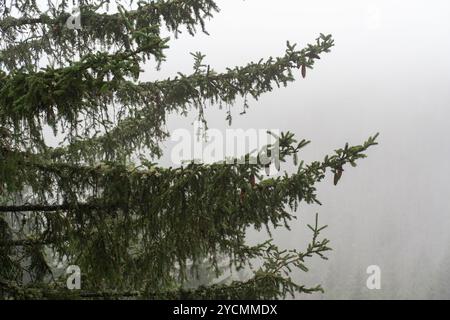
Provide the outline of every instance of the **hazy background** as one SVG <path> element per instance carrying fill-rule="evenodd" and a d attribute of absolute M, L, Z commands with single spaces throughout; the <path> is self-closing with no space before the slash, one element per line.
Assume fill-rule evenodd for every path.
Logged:
<path fill-rule="evenodd" d="M 317 63 L 314 71 L 309 71 L 305 80 L 300 78 L 294 84 L 265 95 L 258 102 L 250 101 L 250 111 L 240 117 L 241 103 L 234 107 L 232 128 L 273 128 L 293 131 L 300 137 L 312 140 L 312 144 L 303 150 L 302 157 L 308 161 L 322 159 L 324 155 L 345 144 L 358 144 L 374 133 L 380 132 L 379 146 L 368 151 L 368 159 L 360 161 L 358 167 L 346 170 L 339 186 L 333 187 L 330 177 L 319 185 L 318 191 L 323 207 L 302 206 L 298 213 L 299 219 L 292 223 L 292 232 L 283 231 L 276 234 L 277 243 L 286 248 L 303 248 L 311 236 L 304 225 L 313 221 L 315 212 L 319 212 L 321 222 L 330 225 L 325 234 L 334 250 L 329 255 L 329 261 L 312 260 L 310 273 L 297 272 L 292 276 L 300 282 L 310 285 L 321 283 L 326 293 L 300 298 L 370 298 L 450 298 L 450 208 L 449 197 L 450 157 L 449 94 L 450 74 L 450 3 L 446 1 L 378 1 L 218 0 L 221 10 L 206 26 L 211 36 L 199 35 L 195 38 L 185 35 L 172 42 L 167 61 L 159 74 L 149 67 L 146 76 L 150 79 L 175 75 L 177 71 L 192 72 L 192 58 L 188 52 L 200 51 L 207 55 L 206 62 L 219 71 L 259 59 L 283 54 L 286 40 L 298 43 L 301 48 L 321 33 L 332 33 L 337 45 Z M 382 272 L 381 290 L 367 290 L 366 285 L 368 265 L 379 265 Z M 226 129 L 225 112 L 214 106 L 207 109 L 209 127 Z M 172 130 L 182 127 L 188 128 L 196 116 L 193 112 L 188 118 L 173 117 L 167 126 Z M 169 166 L 171 143 L 167 143 L 166 156 L 161 162 Z M 267 235 L 250 233 L 249 241 L 263 240 Z"/>

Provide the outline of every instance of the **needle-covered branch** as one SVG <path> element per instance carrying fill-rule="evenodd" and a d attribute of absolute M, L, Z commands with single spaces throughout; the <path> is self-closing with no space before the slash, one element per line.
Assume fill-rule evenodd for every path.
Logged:
<path fill-rule="evenodd" d="M 16 7 L 12 12 L 4 13 L 0 21 L 0 35 L 4 49 L 0 51 L 0 67 L 4 67 L 9 70 L 13 70 L 20 66 L 31 68 L 36 68 L 36 61 L 45 56 L 60 65 L 72 61 L 74 56 L 87 54 L 98 49 L 100 43 L 106 51 L 121 49 L 129 49 L 135 46 L 141 46 L 141 40 L 140 33 L 147 32 L 150 28 L 157 36 L 161 33 L 160 25 L 164 25 L 170 31 L 176 34 L 180 32 L 180 28 L 185 27 L 190 34 L 194 35 L 198 25 L 205 32 L 205 20 L 211 17 L 219 9 L 213 0 L 178 0 L 140 1 L 131 9 L 126 8 L 127 4 L 119 4 L 119 10 L 115 13 L 109 13 L 103 9 L 108 9 L 108 1 L 82 1 L 79 7 L 81 23 L 81 29 L 73 30 L 66 27 L 66 23 L 71 15 L 67 1 L 63 0 L 58 6 L 50 4 L 50 8 L 38 8 L 34 10 L 35 17 L 28 14 L 24 15 L 21 7 Z M 22 34 L 27 34 L 27 38 L 19 39 Z M 14 11 L 19 11 L 19 17 L 14 15 Z"/>
<path fill-rule="evenodd" d="M 296 173 L 268 179 L 261 178 L 257 184 L 251 184 L 252 176 L 257 175 L 265 167 L 260 164 L 232 164 L 219 163 L 210 165 L 190 164 L 183 168 L 171 169 L 160 168 L 150 164 L 145 168 L 129 167 L 112 163 L 106 163 L 95 166 L 80 166 L 62 163 L 42 162 L 42 158 L 18 153 L 16 172 L 2 177 L 4 190 L 28 186 L 36 196 L 37 203 L 51 203 L 55 198 L 64 199 L 65 204 L 54 203 L 54 213 L 39 207 L 27 207 L 36 211 L 26 214 L 29 220 L 39 232 L 32 238 L 49 244 L 67 257 L 76 252 L 76 261 L 94 278 L 106 272 L 114 274 L 113 270 L 121 265 L 126 265 L 137 273 L 148 276 L 148 268 L 136 267 L 136 260 L 142 261 L 145 266 L 155 263 L 154 254 L 164 260 L 164 268 L 170 268 L 179 263 L 181 272 L 185 272 L 187 261 L 194 261 L 203 256 L 214 256 L 219 253 L 230 255 L 236 264 L 243 263 L 248 259 L 248 251 L 243 251 L 247 226 L 251 225 L 258 229 L 284 226 L 289 228 L 289 221 L 295 218 L 293 213 L 301 202 L 320 203 L 317 198 L 315 184 L 325 178 L 326 170 L 335 171 L 364 157 L 364 151 L 376 144 L 374 136 L 362 145 L 338 149 L 334 155 L 325 157 L 324 161 L 305 165 L 301 162 Z M 280 144 L 280 160 L 286 161 L 297 153 L 308 143 L 304 140 L 297 142 L 290 133 L 281 135 Z M 164 275 L 153 275 L 155 282 Z M 11 207 L 3 207 L 7 211 L 18 211 Z M 288 264 L 301 265 L 294 260 Z M 27 209 L 21 205 L 20 210 Z"/>
<path fill-rule="evenodd" d="M 56 130 L 61 122 L 67 122 L 73 129 L 69 131 L 69 135 L 76 133 L 76 137 L 70 139 L 71 145 L 51 151 L 55 155 L 64 155 L 72 160 L 111 160 L 129 155 L 134 151 L 144 148 L 149 149 L 154 156 L 160 156 L 159 142 L 169 135 L 163 129 L 167 114 L 171 112 L 185 114 L 192 108 L 197 109 L 200 114 L 207 103 L 232 105 L 238 97 L 250 96 L 257 99 L 264 93 L 272 91 L 275 86 L 285 85 L 295 80 L 294 70 L 304 67 L 312 68 L 316 59 L 323 53 L 328 52 L 333 45 L 331 36 L 320 35 L 315 44 L 300 50 L 289 44 L 284 56 L 275 59 L 271 58 L 218 73 L 209 67 L 197 67 L 191 75 L 180 75 L 174 78 L 161 81 L 136 83 L 123 79 L 138 72 L 135 65 L 136 60 L 130 61 L 130 65 L 120 64 L 115 59 L 102 67 L 98 67 L 105 57 L 96 55 L 92 59 L 99 62 L 90 68 L 96 72 L 89 71 L 84 63 L 76 64 L 72 67 L 60 70 L 51 70 L 32 75 L 20 74 L 7 80 L 0 87 L 0 115 L 5 122 L 10 122 L 14 128 L 21 128 L 15 135 L 18 144 L 20 143 L 24 128 L 30 131 L 31 136 L 40 139 L 39 130 L 46 123 Z M 114 102 L 117 106 L 117 121 L 113 122 L 104 108 Z M 105 76 L 111 72 L 111 67 L 118 68 L 109 82 Z M 107 121 L 99 122 L 98 112 L 103 112 Z M 202 65 L 200 58 L 197 56 L 195 65 Z M 83 128 L 78 129 L 81 115 Z M 87 70 L 80 74 L 78 69 Z"/>
<path fill-rule="evenodd" d="M 167 299 L 188 300 L 207 299 L 211 300 L 220 299 L 224 300 L 237 299 L 280 299 L 289 295 L 295 298 L 296 294 L 320 292 L 324 290 L 319 286 L 309 288 L 294 282 L 289 276 L 289 272 L 293 266 L 305 272 L 309 271 L 305 265 L 305 260 L 316 255 L 326 260 L 324 253 L 332 249 L 326 245 L 330 242 L 326 239 L 318 240 L 319 233 L 327 226 L 319 227 L 316 214 L 316 223 L 314 227 L 309 226 L 313 232 L 313 240 L 302 253 L 295 250 L 279 250 L 270 240 L 255 247 L 253 258 L 260 258 L 263 264 L 253 275 L 250 279 L 242 282 L 236 281 L 226 284 L 220 284 L 209 286 L 204 286 L 194 289 L 186 289 L 179 285 L 177 289 L 156 291 L 149 285 L 143 285 L 135 291 L 123 291 L 99 290 L 95 288 L 78 291 L 69 291 L 59 284 L 24 287 L 18 286 L 17 284 L 0 279 L 0 287 L 4 289 L 10 297 L 22 299 L 51 299 L 55 298 L 76 299 L 127 299 L 125 298 L 158 300 Z"/>

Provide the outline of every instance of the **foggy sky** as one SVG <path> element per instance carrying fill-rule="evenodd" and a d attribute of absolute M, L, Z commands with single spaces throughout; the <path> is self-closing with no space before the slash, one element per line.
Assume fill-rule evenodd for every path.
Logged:
<path fill-rule="evenodd" d="M 315 212 L 319 213 L 321 223 L 330 225 L 324 235 L 331 240 L 332 251 L 328 261 L 313 259 L 309 273 L 295 272 L 293 276 L 298 282 L 310 285 L 322 284 L 326 293 L 299 298 L 356 299 L 407 298 L 450 298 L 450 207 L 449 198 L 450 157 L 449 94 L 450 74 L 450 3 L 446 1 L 378 1 L 218 0 L 221 10 L 207 25 L 210 36 L 200 34 L 193 38 L 184 34 L 172 43 L 160 73 L 148 67 L 145 78 L 154 79 L 177 75 L 177 71 L 191 73 L 192 59 L 188 52 L 200 51 L 207 55 L 205 62 L 219 71 L 271 56 L 280 56 L 284 52 L 286 40 L 298 43 L 299 48 L 314 40 L 320 33 L 332 33 L 336 45 L 316 63 L 314 70 L 287 87 L 265 94 L 258 102 L 250 101 L 250 109 L 245 116 L 239 116 L 241 105 L 234 106 L 232 128 L 275 128 L 296 133 L 298 137 L 312 140 L 312 144 L 303 150 L 301 157 L 307 161 L 318 160 L 347 143 L 358 144 L 374 133 L 380 132 L 379 146 L 369 149 L 368 158 L 360 161 L 357 168 L 347 168 L 338 186 L 334 187 L 330 177 L 318 186 L 318 195 L 324 206 L 302 206 L 298 212 L 298 220 L 293 222 L 291 232 L 281 231 L 276 233 L 276 241 L 281 247 L 302 249 L 310 238 L 306 225 L 313 221 Z M 368 265 L 379 265 L 382 272 L 381 290 L 367 290 L 366 285 Z M 225 112 L 214 105 L 206 110 L 210 127 L 226 130 Z M 171 117 L 168 126 L 170 130 L 182 127 L 189 128 L 196 115 L 193 111 L 187 118 Z M 265 240 L 266 234 L 249 233 L 250 242 Z M 163 164 L 170 165 L 170 145 L 168 141 Z"/>

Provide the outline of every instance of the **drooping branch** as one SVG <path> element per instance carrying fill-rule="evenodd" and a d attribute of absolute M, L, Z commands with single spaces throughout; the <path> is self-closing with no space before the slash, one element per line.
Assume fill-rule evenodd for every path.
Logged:
<path fill-rule="evenodd" d="M 228 70 L 223 73 L 217 73 L 212 69 L 198 70 L 189 76 L 181 75 L 173 79 L 135 84 L 129 81 L 105 91 L 108 97 L 114 93 L 109 91 L 116 89 L 115 96 L 120 104 L 131 107 L 141 103 L 143 108 L 135 112 L 110 129 L 107 134 L 86 140 L 80 139 L 75 140 L 67 147 L 58 148 L 51 151 L 55 156 L 59 154 L 69 156 L 75 159 L 94 160 L 93 155 L 100 159 L 102 155 L 107 155 L 109 160 L 115 159 L 115 154 L 128 155 L 134 151 L 143 147 L 148 148 L 154 156 L 159 156 L 158 142 L 167 137 L 167 133 L 161 130 L 161 124 L 165 122 L 167 113 L 174 112 L 182 114 L 188 111 L 190 107 L 201 109 L 207 103 L 220 103 L 233 104 L 239 96 L 242 97 L 251 96 L 257 100 L 264 93 L 272 91 L 274 86 L 286 85 L 290 82 L 294 81 L 293 70 L 305 66 L 311 68 L 321 53 L 328 52 L 333 45 L 333 41 L 330 36 L 321 36 L 315 45 L 308 45 L 304 50 L 296 51 L 294 46 L 289 45 L 285 55 L 275 59 L 271 58 L 267 60 Z"/>
<path fill-rule="evenodd" d="M 129 167 L 112 163 L 93 166 L 83 166 L 65 163 L 42 162 L 42 158 L 34 158 L 28 154 L 15 155 L 19 162 L 20 174 L 14 173 L 9 177 L 3 177 L 1 181 L 9 181 L 3 188 L 29 186 L 36 189 L 35 193 L 47 192 L 52 198 L 59 194 L 59 199 L 67 199 L 68 204 L 48 206 L 3 206 L 4 211 L 39 210 L 28 219 L 40 218 L 34 222 L 38 231 L 35 237 L 47 241 L 56 239 L 56 245 L 69 236 L 69 249 L 59 243 L 61 252 L 65 252 L 74 246 L 84 246 L 85 254 L 97 252 L 99 260 L 94 261 L 101 266 L 111 268 L 123 259 L 130 259 L 129 246 L 145 247 L 141 258 L 147 262 L 157 251 L 164 255 L 168 267 L 181 256 L 183 261 L 207 254 L 214 254 L 220 247 L 220 252 L 234 255 L 234 261 L 242 261 L 248 257 L 249 251 L 241 251 L 245 242 L 245 226 L 252 225 L 259 229 L 287 225 L 294 216 L 288 209 L 296 210 L 300 202 L 320 203 L 316 195 L 315 184 L 324 179 L 326 171 L 330 170 L 341 177 L 344 165 L 349 164 L 355 165 L 357 160 L 365 157 L 364 152 L 375 143 L 376 136 L 361 145 L 337 149 L 335 155 L 325 157 L 322 162 L 313 162 L 305 166 L 300 164 L 296 174 L 261 180 L 257 183 L 251 181 L 262 167 L 260 164 L 222 164 L 202 165 L 192 164 L 182 168 L 160 168 L 150 164 L 147 168 Z M 122 254 L 118 261 L 108 257 L 112 248 L 85 247 L 85 239 L 103 243 L 105 235 L 100 230 L 110 233 L 112 228 L 117 231 L 114 252 L 120 249 Z M 300 150 L 307 142 L 296 142 L 290 133 L 280 137 L 280 159 L 285 160 Z M 120 246 L 121 241 L 128 238 L 131 231 L 135 236 L 134 245 Z M 38 201 L 49 203 L 50 199 L 39 197 Z M 89 203 L 79 203 L 84 199 L 90 199 Z M 22 181 L 10 181 L 16 177 Z M 98 272 L 105 271 L 99 267 Z M 9 168 L 14 166 L 6 163 Z"/>
<path fill-rule="evenodd" d="M 279 299 L 289 294 L 293 297 L 298 293 L 304 293 L 309 294 L 323 291 L 320 285 L 310 288 L 294 283 L 290 278 L 285 276 L 282 272 L 293 266 L 299 267 L 303 272 L 309 271 L 305 265 L 306 259 L 316 255 L 323 259 L 327 259 L 323 254 L 332 249 L 328 248 L 329 240 L 325 239 L 318 239 L 320 233 L 326 226 L 318 227 L 318 215 L 314 226 L 308 226 L 313 233 L 313 239 L 304 252 L 299 252 L 295 250 L 280 250 L 270 241 L 261 244 L 256 247 L 255 256 L 263 259 L 264 263 L 248 281 L 236 281 L 226 284 L 219 284 L 208 286 L 203 286 L 193 289 L 178 288 L 170 290 L 156 290 L 150 286 L 141 285 L 134 291 L 123 291 L 117 290 L 111 291 L 98 289 L 75 291 L 56 286 L 43 285 L 39 287 L 21 287 L 12 282 L 0 279 L 0 287 L 7 291 L 10 295 L 17 298 L 40 299 L 44 298 L 51 299 L 55 297 L 70 299 L 125 299 L 129 298 L 158 300 L 165 299 L 177 300 L 212 299 Z"/>
<path fill-rule="evenodd" d="M 55 13 L 40 13 L 38 17 L 32 17 L 26 16 L 17 18 L 12 16 L 7 16 L 0 20 L 0 35 L 4 42 L 4 49 L 0 51 L 0 67 L 3 66 L 9 70 L 13 70 L 18 66 L 23 66 L 28 69 L 37 67 L 36 61 L 45 56 L 61 65 L 70 61 L 78 54 L 83 55 L 93 51 L 97 51 L 99 43 L 107 47 L 107 51 L 122 49 L 129 49 L 134 46 L 140 46 L 142 38 L 138 35 L 151 30 L 156 35 L 160 35 L 160 24 L 165 24 L 168 30 L 177 33 L 180 27 L 185 26 L 190 33 L 195 34 L 197 24 L 205 31 L 205 19 L 209 18 L 218 9 L 214 1 L 184 0 L 169 1 L 160 0 L 150 2 L 140 1 L 135 10 L 122 10 L 114 14 L 96 12 L 106 1 L 91 4 L 85 3 L 80 6 L 80 14 L 82 25 L 81 30 L 71 30 L 64 25 L 71 14 L 67 12 L 59 12 L 57 7 Z M 17 36 L 28 31 L 28 37 L 17 42 Z"/>
<path fill-rule="evenodd" d="M 22 239 L 20 240 L 0 241 L 0 247 L 18 247 L 37 246 L 41 246 L 50 245 L 54 243 L 55 242 L 49 241 L 38 240 L 26 239 Z"/>
<path fill-rule="evenodd" d="M 194 34 L 196 24 L 200 24 L 204 32 L 204 22 L 205 18 L 212 17 L 212 13 L 219 10 L 214 1 L 210 0 L 160 0 L 151 2 L 141 1 L 137 9 L 126 11 L 126 17 L 130 23 L 134 23 L 140 19 L 145 19 L 145 22 L 156 24 L 162 19 L 170 31 L 179 31 L 179 27 L 183 25 L 187 26 L 189 31 Z M 35 18 L 29 17 L 22 17 L 18 18 L 12 17 L 7 17 L 0 20 L 0 31 L 5 32 L 12 28 L 19 28 L 30 25 L 41 24 L 50 26 L 65 23 L 72 13 L 62 12 L 56 18 L 44 13 Z M 87 22 L 103 21 L 106 25 L 123 22 L 124 16 L 119 13 L 109 14 L 96 12 L 100 7 L 98 5 L 84 5 L 80 6 L 80 12 L 87 25 L 91 25 Z"/>
<path fill-rule="evenodd" d="M 78 204 L 68 204 L 56 205 L 58 204 L 50 205 L 20 205 L 0 206 L 0 212 L 12 213 L 15 212 L 47 212 L 64 211 L 76 209 L 83 210 L 96 210 L 103 209 L 107 206 L 102 206 L 94 204 L 85 204 L 82 203 Z"/>
<path fill-rule="evenodd" d="M 187 260 L 195 261 L 198 257 L 220 253 L 231 255 L 235 263 L 244 263 L 250 254 L 248 250 L 241 251 L 245 246 L 246 226 L 253 225 L 256 229 L 276 227 L 286 225 L 295 218 L 288 208 L 295 210 L 300 202 L 320 203 L 316 195 L 315 184 L 324 179 L 326 171 L 330 170 L 336 174 L 342 171 L 345 164 L 356 165 L 355 161 L 365 157 L 364 152 L 376 143 L 375 136 L 360 146 L 346 146 L 322 161 L 298 166 L 297 173 L 269 179 L 262 179 L 257 183 L 252 182 L 252 177 L 263 167 L 259 164 L 245 165 L 219 163 L 210 165 L 191 164 L 182 168 L 160 168 L 154 165 L 147 164 L 140 168 L 108 163 L 91 166 L 83 166 L 67 163 L 43 162 L 42 156 L 34 158 L 29 154 L 20 154 L 6 156 L 11 162 L 15 158 L 16 164 L 2 162 L 8 168 L 17 167 L 19 171 L 11 171 L 0 180 L 8 183 L 1 187 L 5 190 L 17 187 L 19 192 L 25 186 L 29 186 L 34 194 L 48 194 L 49 199 L 37 196 L 37 201 L 47 203 L 57 195 L 62 199 L 66 199 L 71 206 L 64 211 L 41 211 L 27 217 L 33 221 L 37 234 L 32 237 L 46 241 L 55 241 L 61 254 L 71 255 L 72 251 L 81 252 L 81 258 L 77 256 L 72 259 L 89 259 L 89 265 L 95 262 L 95 268 L 89 271 L 93 276 L 109 272 L 113 275 L 118 265 L 125 265 L 132 270 L 157 281 L 161 274 L 149 274 L 154 263 L 163 263 L 165 268 L 173 268 L 175 262 L 181 264 L 180 270 L 185 270 Z M 296 142 L 292 134 L 285 134 L 280 139 L 280 158 L 286 160 L 305 145 L 305 141 Z M 97 206 L 93 208 L 80 206 L 79 202 L 88 199 Z M 135 248 L 139 254 L 135 256 L 130 248 Z"/>
<path fill-rule="evenodd" d="M 256 99 L 266 92 L 272 91 L 274 86 L 286 85 L 294 80 L 293 70 L 304 66 L 312 68 L 316 59 L 334 45 L 331 36 L 321 35 L 315 44 L 298 51 L 289 44 L 284 56 L 231 69 L 224 73 L 217 73 L 210 68 L 197 70 L 190 76 L 181 75 L 175 78 L 154 82 L 135 83 L 126 79 L 131 76 L 135 78 L 139 74 L 138 60 L 132 59 L 131 53 L 120 53 L 112 55 L 100 54 L 93 54 L 67 68 L 59 69 L 49 69 L 44 72 L 32 73 L 18 73 L 13 76 L 3 75 L 0 87 L 0 117 L 4 123 L 9 123 L 15 130 L 16 143 L 20 144 L 24 133 L 28 128 L 30 136 L 37 140 L 35 147 L 42 148 L 42 139 L 40 131 L 43 121 L 57 131 L 58 124 L 66 120 L 71 126 L 70 134 L 76 133 L 76 138 L 72 139 L 69 147 L 57 148 L 54 154 L 65 154 L 73 160 L 77 158 L 94 160 L 115 159 L 117 155 L 128 155 L 137 149 L 147 147 L 156 156 L 160 155 L 159 144 L 167 135 L 163 128 L 167 113 L 172 112 L 183 114 L 191 107 L 201 109 L 207 102 L 232 104 L 237 97 L 250 95 Z M 102 129 L 98 119 L 98 113 L 113 103 L 119 104 L 118 114 L 124 114 L 125 118 L 119 119 L 117 123 L 104 122 L 106 134 L 80 140 L 79 117 L 84 116 L 84 129 L 87 135 Z M 164 47 L 164 42 L 157 42 L 156 48 Z M 108 81 L 107 76 L 114 78 Z M 129 61 L 123 59 L 129 57 Z"/>

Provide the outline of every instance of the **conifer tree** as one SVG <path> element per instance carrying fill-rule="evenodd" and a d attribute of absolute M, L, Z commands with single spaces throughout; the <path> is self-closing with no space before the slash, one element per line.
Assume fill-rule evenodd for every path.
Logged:
<path fill-rule="evenodd" d="M 206 121 L 203 111 L 205 104 L 232 106 L 241 98 L 251 97 L 257 99 L 263 94 L 307 75 L 307 71 L 334 45 L 331 35 L 320 35 L 315 42 L 301 49 L 288 42 L 284 56 L 265 59 L 219 72 L 204 63 L 202 53 L 194 54 L 194 72 L 158 81 L 145 82 L 140 79 L 144 63 L 163 64 L 170 39 L 162 35 L 167 30 L 175 37 L 184 30 L 193 36 L 199 31 L 206 32 L 205 23 L 219 9 L 213 0 L 187 0 L 119 1 L 113 5 L 107 0 L 64 0 L 58 1 L 0 0 L 0 294 L 2 298 L 28 299 L 37 298 L 248 299 L 278 299 L 297 294 L 323 291 L 321 286 L 307 287 L 292 280 L 288 272 L 296 267 L 307 272 L 306 259 L 316 256 L 326 259 L 329 241 L 319 235 L 325 227 L 316 223 L 310 226 L 312 241 L 300 250 L 281 250 L 270 240 L 255 246 L 248 245 L 245 238 L 249 229 L 288 228 L 300 203 L 320 204 L 315 186 L 331 172 L 337 185 L 346 165 L 356 166 L 356 161 L 365 157 L 365 151 L 376 143 L 376 135 L 360 145 L 347 145 L 321 160 L 306 164 L 297 155 L 310 141 L 297 139 L 289 131 L 278 137 L 280 162 L 294 161 L 297 169 L 295 173 L 269 178 L 259 174 L 264 167 L 258 156 L 251 163 L 251 153 L 244 157 L 245 162 L 202 164 L 192 162 L 176 168 L 163 168 L 155 162 L 162 155 L 161 144 L 169 136 L 165 124 L 168 115 L 197 112 L 201 121 Z M 247 267 L 252 260 L 260 262 L 249 279 L 190 288 L 184 286 L 190 271 L 206 262 L 219 273 L 224 256 L 235 269 Z M 67 290 L 66 284 L 67 275 L 55 266 L 79 265 L 82 275 L 81 290 Z M 64 141 L 57 147 L 50 147 L 46 139 L 49 129 Z M 74 4 L 79 8 L 80 28 L 70 27 L 73 15 L 70 9 Z M 232 112 L 230 107 L 226 119 L 231 120 Z"/>

